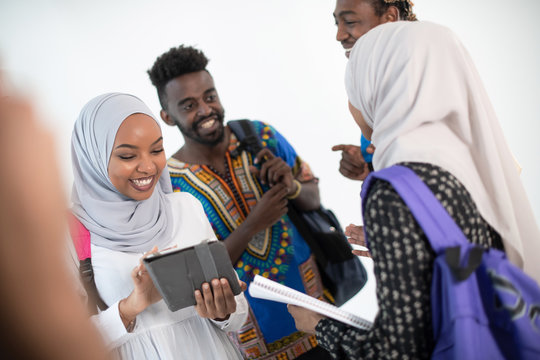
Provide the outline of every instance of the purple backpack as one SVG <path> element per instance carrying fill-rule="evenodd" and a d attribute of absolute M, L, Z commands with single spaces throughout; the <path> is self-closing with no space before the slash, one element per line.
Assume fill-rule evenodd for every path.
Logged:
<path fill-rule="evenodd" d="M 504 253 L 496 249 L 486 249 L 470 243 L 456 224 L 430 190 L 411 169 L 396 165 L 370 174 L 363 184 L 361 198 L 365 199 L 373 180 L 377 178 L 389 182 L 401 197 L 423 230 L 436 254 L 431 290 L 432 315 L 435 346 L 432 359 L 540 359 L 540 288 L 536 282 L 509 261 Z"/>

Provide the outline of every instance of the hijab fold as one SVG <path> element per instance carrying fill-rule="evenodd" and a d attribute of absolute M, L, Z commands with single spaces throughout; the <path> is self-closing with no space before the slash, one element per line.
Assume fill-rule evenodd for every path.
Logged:
<path fill-rule="evenodd" d="M 540 253 L 540 233 L 513 157 L 481 80 L 468 53 L 452 31 L 442 26 L 427 22 L 405 22 L 401 21 L 377 26 L 357 41 L 351 53 L 346 72 L 345 82 L 350 103 L 361 112 L 368 126 L 373 129 L 372 140 L 376 148 L 373 159 L 374 169 L 381 169 L 404 161 L 432 163 L 455 175 L 470 193 L 484 219 L 501 235 L 508 258 L 540 283 L 540 263 L 535 259 Z"/>
<path fill-rule="evenodd" d="M 132 114 L 139 113 L 145 114 L 155 119 L 148 107 L 139 99 L 132 95 L 117 93 L 109 93 L 94 98 L 84 106 L 75 124 L 72 136 L 72 160 L 74 176 L 74 182 L 72 191 L 73 213 L 90 232 L 92 244 L 113 250 L 128 252 L 147 252 L 155 245 L 161 248 L 169 243 L 172 230 L 172 215 L 169 201 L 165 194 L 173 192 L 166 166 L 150 198 L 140 201 L 130 199 L 119 192 L 110 181 L 108 174 L 108 166 L 117 131 L 125 119 Z"/>

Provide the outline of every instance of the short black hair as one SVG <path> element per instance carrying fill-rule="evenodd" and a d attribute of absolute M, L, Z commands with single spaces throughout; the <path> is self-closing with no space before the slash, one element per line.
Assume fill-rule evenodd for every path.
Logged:
<path fill-rule="evenodd" d="M 399 11 L 400 16 L 399 20 L 417 21 L 416 15 L 412 12 L 413 3 L 409 0 L 369 0 L 375 10 L 375 14 L 379 17 L 383 15 L 390 6 L 395 6 Z"/>
<path fill-rule="evenodd" d="M 147 72 L 153 85 L 156 87 L 159 99 L 162 109 L 167 110 L 167 100 L 165 91 L 165 87 L 169 81 L 182 75 L 189 73 L 205 70 L 209 60 L 203 52 L 190 46 L 181 45 L 172 48 L 157 58 L 152 67 Z"/>

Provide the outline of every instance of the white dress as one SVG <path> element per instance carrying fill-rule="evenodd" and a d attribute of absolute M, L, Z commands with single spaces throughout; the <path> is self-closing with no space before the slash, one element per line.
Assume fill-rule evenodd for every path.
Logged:
<path fill-rule="evenodd" d="M 109 308 L 92 318 L 101 332 L 105 341 L 121 359 L 210 359 L 242 359 L 241 355 L 225 332 L 239 329 L 246 319 L 248 310 L 247 302 L 243 294 L 236 296 L 237 310 L 227 321 L 219 322 L 199 317 L 194 307 L 189 307 L 173 312 L 169 311 L 163 299 L 150 306 L 137 316 L 135 329 L 130 333 L 127 332 L 119 316 L 118 303 L 132 292 L 133 284 L 130 274 L 133 268 L 138 265 L 142 254 L 120 252 L 92 245 L 92 261 L 97 289 Z M 173 214 L 175 221 L 171 243 L 167 247 L 177 244 L 180 249 L 216 238 L 199 201 L 190 194 L 177 192 L 168 195 L 171 201 Z"/>

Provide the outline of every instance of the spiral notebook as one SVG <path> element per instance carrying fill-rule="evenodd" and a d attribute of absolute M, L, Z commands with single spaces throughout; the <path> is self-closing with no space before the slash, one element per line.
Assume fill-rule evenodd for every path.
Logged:
<path fill-rule="evenodd" d="M 344 323 L 361 329 L 369 330 L 372 326 L 371 322 L 349 312 L 343 310 L 331 304 L 319 300 L 310 296 L 266 278 L 257 274 L 251 283 L 248 290 L 250 295 L 253 297 L 295 305 L 303 307 Z"/>

